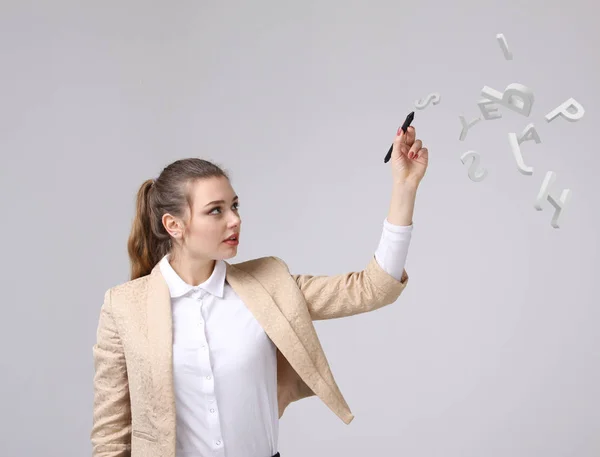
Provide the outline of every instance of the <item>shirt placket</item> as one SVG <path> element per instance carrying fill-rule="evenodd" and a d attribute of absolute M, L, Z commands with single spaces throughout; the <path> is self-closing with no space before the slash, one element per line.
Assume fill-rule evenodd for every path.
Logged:
<path fill-rule="evenodd" d="M 214 451 L 214 455 L 224 455 L 224 450 L 217 399 L 215 393 L 215 381 L 210 356 L 210 349 L 207 336 L 206 321 L 206 303 L 209 298 L 208 293 L 202 289 L 197 289 L 192 295 L 198 302 L 197 325 L 201 340 L 201 349 L 198 353 L 198 363 L 200 367 L 201 377 L 199 388 L 208 401 L 204 406 L 208 424 L 210 425 L 212 446 Z"/>

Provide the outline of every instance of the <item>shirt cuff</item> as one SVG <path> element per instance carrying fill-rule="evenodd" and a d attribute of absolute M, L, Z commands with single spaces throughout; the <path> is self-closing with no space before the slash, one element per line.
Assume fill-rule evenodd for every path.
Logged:
<path fill-rule="evenodd" d="M 389 230 L 384 226 L 378 247 L 375 253 L 375 257 L 382 269 L 399 281 L 401 281 L 411 239 L 411 226 L 396 226 L 392 225 L 392 227 L 400 228 L 402 231 L 397 233 Z"/>
<path fill-rule="evenodd" d="M 382 236 L 386 239 L 392 241 L 410 241 L 413 229 L 413 224 L 406 226 L 401 226 L 392 224 L 388 222 L 386 217 L 384 220 Z"/>
<path fill-rule="evenodd" d="M 406 226 L 395 225 L 390 223 L 387 219 L 387 216 L 384 220 L 384 228 L 392 232 L 397 233 L 404 233 L 411 232 L 413 228 L 414 224 L 413 224 Z"/>

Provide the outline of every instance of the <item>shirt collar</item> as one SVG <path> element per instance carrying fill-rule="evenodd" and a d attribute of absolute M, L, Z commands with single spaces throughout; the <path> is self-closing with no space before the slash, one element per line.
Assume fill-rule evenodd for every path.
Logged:
<path fill-rule="evenodd" d="M 195 291 L 201 289 L 208 292 L 217 297 L 223 298 L 224 283 L 226 276 L 226 263 L 222 260 L 216 260 L 214 269 L 210 277 L 204 282 L 197 286 L 193 286 L 187 283 L 178 275 L 169 262 L 169 253 L 160 260 L 159 265 L 160 270 L 169 288 L 171 298 L 181 297 L 193 290 Z"/>

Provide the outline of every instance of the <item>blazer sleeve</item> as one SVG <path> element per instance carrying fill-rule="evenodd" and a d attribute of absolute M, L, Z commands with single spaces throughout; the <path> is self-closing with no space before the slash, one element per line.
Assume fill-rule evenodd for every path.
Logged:
<path fill-rule="evenodd" d="M 408 275 L 404 268 L 400 282 L 384 270 L 373 255 L 366 268 L 359 272 L 352 272 L 330 276 L 318 276 L 303 274 L 290 274 L 288 266 L 281 258 L 272 257 L 283 266 L 295 281 L 305 298 L 312 320 L 319 320 L 339 318 L 372 311 L 395 302 L 407 285 Z"/>
<path fill-rule="evenodd" d="M 110 288 L 105 294 L 103 304 L 101 308 L 97 333 L 97 341 L 93 348 L 93 354 L 95 370 L 94 381 L 93 424 L 91 433 L 92 451 L 92 457 L 129 457 L 131 449 L 131 415 L 128 378 L 123 346 L 115 324 L 112 312 L 111 292 Z"/>

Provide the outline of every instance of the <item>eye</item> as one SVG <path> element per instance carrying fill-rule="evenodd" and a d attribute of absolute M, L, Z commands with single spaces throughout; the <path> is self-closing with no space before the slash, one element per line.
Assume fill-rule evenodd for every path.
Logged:
<path fill-rule="evenodd" d="M 219 210 L 222 208 L 219 206 L 217 207 L 216 207 L 207 214 L 211 215 L 216 213 L 214 213 L 215 210 Z M 238 210 L 240 205 L 238 204 L 240 203 L 236 202 L 233 204 L 235 207 L 236 212 Z"/>

